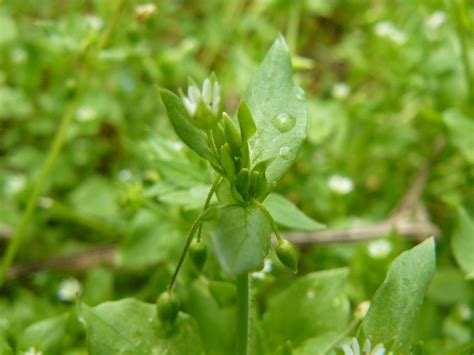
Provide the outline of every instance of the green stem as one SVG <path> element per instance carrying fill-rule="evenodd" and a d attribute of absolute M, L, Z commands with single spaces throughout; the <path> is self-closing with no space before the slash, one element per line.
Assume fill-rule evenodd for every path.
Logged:
<path fill-rule="evenodd" d="M 291 3 L 290 7 L 290 11 L 288 20 L 286 36 L 288 42 L 288 46 L 290 50 L 290 53 L 296 53 L 297 47 L 298 32 L 300 20 L 300 7 L 301 9 L 300 1 L 296 0 Z"/>
<path fill-rule="evenodd" d="M 258 200 L 254 199 L 252 202 L 260 209 L 270 223 L 273 231 L 278 242 L 282 242 L 282 238 L 277 226 L 277 225 L 273 218 L 271 214 L 266 208 L 263 204 L 261 204 Z"/>
<path fill-rule="evenodd" d="M 199 227 L 199 232 L 202 225 L 201 217 L 208 207 L 214 193 L 218 187 L 221 182 L 221 178 L 219 176 L 214 182 L 208 194 L 203 208 L 200 214 L 193 223 L 193 224 L 188 235 L 187 240 L 179 259 L 178 264 L 174 272 L 168 287 L 168 289 L 170 292 L 173 288 L 180 270 L 183 264 L 190 246 L 195 233 Z"/>
<path fill-rule="evenodd" d="M 250 284 L 249 273 L 242 273 L 237 276 L 237 318 L 236 341 L 236 355 L 249 355 L 251 351 L 250 350 L 249 331 L 251 320 L 249 311 L 250 307 L 250 291 L 249 293 Z"/>
<path fill-rule="evenodd" d="M 468 25 L 467 6 L 465 1 L 453 1 L 451 7 L 451 12 L 455 22 L 456 26 L 455 26 L 457 34 L 461 49 L 461 56 L 465 73 L 465 77 L 468 90 L 468 102 L 474 102 L 474 78 L 470 60 L 469 55 L 469 50 L 466 35 Z"/>

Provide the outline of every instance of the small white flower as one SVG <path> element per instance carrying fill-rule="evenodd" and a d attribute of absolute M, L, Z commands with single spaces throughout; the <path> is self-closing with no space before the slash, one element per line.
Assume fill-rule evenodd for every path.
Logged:
<path fill-rule="evenodd" d="M 151 3 L 147 3 L 145 4 L 137 5 L 135 8 L 135 15 L 138 21 L 145 21 L 147 20 L 156 12 L 157 8 L 155 4 Z"/>
<path fill-rule="evenodd" d="M 85 22 L 89 27 L 91 29 L 94 31 L 98 32 L 103 26 L 103 21 L 100 17 L 93 15 L 86 15 L 84 18 Z"/>
<path fill-rule="evenodd" d="M 334 98 L 338 99 L 342 99 L 347 98 L 350 92 L 350 87 L 345 83 L 344 83 L 340 82 L 342 83 L 337 83 L 332 87 L 331 94 Z"/>
<path fill-rule="evenodd" d="M 265 278 L 266 274 L 269 274 L 272 270 L 273 264 L 271 259 L 265 259 L 264 263 L 264 267 L 258 272 L 256 272 L 252 273 L 252 277 L 255 279 L 259 279 L 263 280 Z"/>
<path fill-rule="evenodd" d="M 362 354 L 361 352 L 359 343 L 357 339 L 353 337 L 350 346 L 346 344 L 344 345 L 343 346 L 343 350 L 345 355 L 384 355 L 386 351 L 386 350 L 383 344 L 380 344 L 376 345 L 372 350 L 371 342 L 367 339 L 364 343 L 363 350 Z"/>
<path fill-rule="evenodd" d="M 338 175 L 334 175 L 329 178 L 328 182 L 328 186 L 330 190 L 340 195 L 342 195 L 350 193 L 353 189 L 353 181 L 348 177 Z"/>
<path fill-rule="evenodd" d="M 54 203 L 54 200 L 48 197 L 41 197 L 39 200 L 39 206 L 43 208 L 47 209 L 52 207 Z"/>
<path fill-rule="evenodd" d="M 460 304 L 458 308 L 458 312 L 462 320 L 468 322 L 466 321 L 470 321 L 472 318 L 472 311 L 470 307 L 466 304 Z"/>
<path fill-rule="evenodd" d="M 396 43 L 400 45 L 405 43 L 407 39 L 405 33 L 398 29 L 394 24 L 389 21 L 381 21 L 376 24 L 374 29 L 376 35 L 382 38 L 387 38 Z"/>
<path fill-rule="evenodd" d="M 74 301 L 78 298 L 81 293 L 81 285 L 79 281 L 77 279 L 73 278 L 68 278 L 70 279 L 63 280 L 60 284 L 58 288 L 58 292 L 57 293 L 58 297 L 61 301 L 68 302 Z"/>
<path fill-rule="evenodd" d="M 36 347 L 32 347 L 28 348 L 25 352 L 22 353 L 25 355 L 41 355 L 44 354 L 40 351 L 38 351 L 34 348 Z"/>
<path fill-rule="evenodd" d="M 384 239 L 381 239 L 370 242 L 367 247 L 369 255 L 373 258 L 376 259 L 380 259 L 384 258 L 389 255 L 392 250 L 392 244 L 388 241 Z"/>
<path fill-rule="evenodd" d="M 27 59 L 28 55 L 26 51 L 24 49 L 20 48 L 15 48 L 11 53 L 11 58 L 14 63 L 18 64 L 22 63 Z"/>
<path fill-rule="evenodd" d="M 126 169 L 123 169 L 119 171 L 118 176 L 121 181 L 125 182 L 130 180 L 132 176 L 132 172 L 130 170 Z"/>
<path fill-rule="evenodd" d="M 216 80 L 213 84 L 208 78 L 203 81 L 202 91 L 195 85 L 191 85 L 188 89 L 188 93 L 187 97 L 183 97 L 183 102 L 189 115 L 193 117 L 196 113 L 199 103 L 203 102 L 206 106 L 214 115 L 218 115 L 221 100 L 220 93 L 221 88 L 219 83 Z"/>
<path fill-rule="evenodd" d="M 438 28 L 444 23 L 446 19 L 446 15 L 445 12 L 441 11 L 435 11 L 435 12 L 431 14 L 428 18 L 426 22 L 428 28 L 434 30 Z"/>
<path fill-rule="evenodd" d="M 6 180 L 6 192 L 9 194 L 15 194 L 21 192 L 24 188 L 26 184 L 26 178 L 22 175 L 15 175 Z"/>
<path fill-rule="evenodd" d="M 87 122 L 95 120 L 97 117 L 97 111 L 93 108 L 89 106 L 82 106 L 78 108 L 76 115 L 76 119 L 81 122 Z"/>
<path fill-rule="evenodd" d="M 182 142 L 178 141 L 175 141 L 171 143 L 172 148 L 176 151 L 180 151 L 184 148 L 184 144 Z"/>

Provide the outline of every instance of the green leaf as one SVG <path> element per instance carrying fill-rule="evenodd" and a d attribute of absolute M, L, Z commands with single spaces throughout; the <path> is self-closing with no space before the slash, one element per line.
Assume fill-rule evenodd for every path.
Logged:
<path fill-rule="evenodd" d="M 456 261 L 460 267 L 465 273 L 468 279 L 474 279 L 474 222 L 463 208 L 459 206 L 458 211 L 457 223 L 451 240 L 451 248 Z"/>
<path fill-rule="evenodd" d="M 410 250 L 406 251 L 396 258 L 390 267 L 385 280 L 375 293 L 368 312 L 363 322 L 363 329 L 366 335 L 374 344 L 383 343 L 392 350 L 396 352 L 402 350 L 406 351 L 410 334 L 410 329 L 435 271 L 435 248 L 434 239 L 430 238 Z"/>
<path fill-rule="evenodd" d="M 176 133 L 186 145 L 187 145 L 202 157 L 212 162 L 216 162 L 209 147 L 206 135 L 189 121 L 189 116 L 181 100 L 177 95 L 166 89 L 161 89 L 160 91 L 161 97 L 167 110 L 170 121 Z"/>
<path fill-rule="evenodd" d="M 232 274 L 260 270 L 263 266 L 265 257 L 268 253 L 271 240 L 271 227 L 266 217 L 257 206 L 251 205 L 245 206 L 237 205 L 225 206 L 219 211 L 215 239 L 216 252 L 219 260 L 225 272 Z"/>
<path fill-rule="evenodd" d="M 22 334 L 19 341 L 19 349 L 26 351 L 32 347 L 37 351 L 40 351 L 47 354 L 52 353 L 60 353 L 62 349 L 62 342 L 65 335 L 68 318 L 67 313 L 59 316 L 42 320 L 29 326 Z"/>
<path fill-rule="evenodd" d="M 328 332 L 313 338 L 311 338 L 305 341 L 296 349 L 294 351 L 291 355 L 324 355 L 330 353 L 336 353 L 333 351 L 331 351 L 334 346 L 338 341 L 340 337 L 339 333 L 332 332 Z"/>
<path fill-rule="evenodd" d="M 348 275 L 348 269 L 336 269 L 326 271 L 311 273 L 297 279 L 285 290 L 270 299 L 268 308 L 263 318 L 263 325 L 270 352 L 288 340 L 295 346 L 300 345 L 305 340 L 327 332 L 338 332 L 343 330 L 349 319 L 350 304 L 344 290 L 344 285 Z"/>
<path fill-rule="evenodd" d="M 117 354 L 201 354 L 202 350 L 197 327 L 194 321 L 188 316 L 181 313 L 171 333 L 165 333 L 156 319 L 156 310 L 154 305 L 131 299 L 103 303 L 95 307 L 90 307 L 84 304 L 80 305 L 79 316 L 86 329 L 89 351 L 91 355 Z"/>
<path fill-rule="evenodd" d="M 272 192 L 266 199 L 263 204 L 269 211 L 276 222 L 280 225 L 294 230 L 307 231 L 313 231 L 325 228 L 325 226 L 309 217 L 296 207 L 291 201 L 280 195 Z"/>
<path fill-rule="evenodd" d="M 277 183 L 292 165 L 306 136 L 307 117 L 306 106 L 304 102 L 304 92 L 293 84 L 292 77 L 292 69 L 289 50 L 283 38 L 279 37 L 274 43 L 254 76 L 244 97 L 256 124 L 256 133 L 249 141 L 251 160 L 253 165 L 267 159 L 274 159 L 265 173 L 269 183 Z"/>
<path fill-rule="evenodd" d="M 474 121 L 465 116 L 460 112 L 456 110 L 452 109 L 447 111 L 443 113 L 443 118 L 444 122 L 448 128 L 449 136 L 451 143 L 459 149 L 459 150 L 470 163 L 474 163 L 474 140 L 472 137 L 472 132 L 474 132 Z"/>

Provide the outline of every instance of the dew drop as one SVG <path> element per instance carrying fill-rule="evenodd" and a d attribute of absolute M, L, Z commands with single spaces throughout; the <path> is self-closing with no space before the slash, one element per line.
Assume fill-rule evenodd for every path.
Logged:
<path fill-rule="evenodd" d="M 305 97 L 305 93 L 303 89 L 301 87 L 297 86 L 295 90 L 296 91 L 295 95 L 297 99 L 297 100 L 302 101 L 304 101 Z"/>
<path fill-rule="evenodd" d="M 279 113 L 272 119 L 272 123 L 281 133 L 286 132 L 293 128 L 295 125 L 296 121 L 295 117 L 290 115 L 286 113 Z"/>
<path fill-rule="evenodd" d="M 282 159 L 287 160 L 289 160 L 291 157 L 291 148 L 287 146 L 282 146 L 279 151 L 279 155 Z"/>

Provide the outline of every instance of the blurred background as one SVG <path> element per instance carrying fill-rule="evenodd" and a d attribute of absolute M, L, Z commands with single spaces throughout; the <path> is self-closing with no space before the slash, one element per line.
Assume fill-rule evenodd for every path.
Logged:
<path fill-rule="evenodd" d="M 186 231 L 206 195 L 212 178 L 205 163 L 179 142 L 168 121 L 157 88 L 185 89 L 189 76 L 200 82 L 214 70 L 223 87 L 227 112 L 233 113 L 259 62 L 280 32 L 286 38 L 293 56 L 296 83 L 305 89 L 309 113 L 308 138 L 295 165 L 276 189 L 309 215 L 332 229 L 374 226 L 402 213 L 437 231 L 437 268 L 413 337 L 423 339 L 428 354 L 457 347 L 472 339 L 473 283 L 465 279 L 465 270 L 457 264 L 450 242 L 459 225 L 458 211 L 463 210 L 471 222 L 474 215 L 474 5 L 471 1 L 411 0 L 385 1 L 300 0 L 158 1 L 110 1 L 0 0 L 0 254 L 4 261 L 8 243 L 21 233 L 21 240 L 0 293 L 0 342 L 21 351 L 31 346 L 31 326 L 40 321 L 71 312 L 78 289 L 87 305 L 130 296 L 153 302 L 166 283 L 179 255 Z M 350 265 L 352 274 L 346 289 L 354 305 L 370 297 L 384 277 L 389 264 L 399 253 L 426 236 L 426 232 L 393 230 L 381 239 L 352 244 L 323 244 L 310 238 L 300 250 L 301 273 Z M 293 280 L 276 261 L 262 277 L 257 297 L 264 306 L 267 296 Z M 55 325 L 65 337 L 58 353 L 85 351 L 84 336 L 79 326 L 70 320 Z M 209 278 L 224 278 L 212 259 L 204 269 Z M 197 277 L 188 266 L 180 282 Z M 23 217 L 29 203 L 32 214 Z M 205 231 L 210 242 L 212 230 Z"/>

